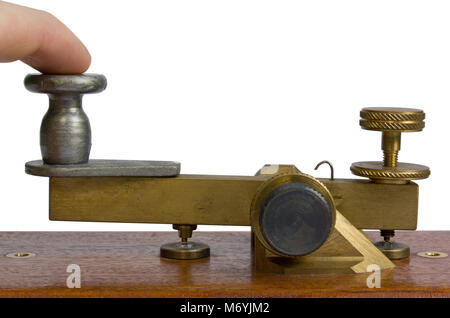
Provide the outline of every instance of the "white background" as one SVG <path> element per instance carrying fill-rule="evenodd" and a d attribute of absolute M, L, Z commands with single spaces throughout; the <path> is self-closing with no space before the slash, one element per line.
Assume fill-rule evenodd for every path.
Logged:
<path fill-rule="evenodd" d="M 252 175 L 266 163 L 293 163 L 304 172 L 323 177 L 330 175 L 326 166 L 315 172 L 314 165 L 325 158 L 334 164 L 337 177 L 353 177 L 348 169 L 353 161 L 381 160 L 381 133 L 361 130 L 358 123 L 360 108 L 368 106 L 416 107 L 424 109 L 427 115 L 425 131 L 418 133 L 403 134 L 400 161 L 430 165 L 432 173 L 429 179 L 420 181 L 419 230 L 450 230 L 450 221 L 448 181 L 450 177 L 449 157 L 450 83 L 450 1 L 319 1 L 251 1 L 241 0 L 211 1 L 51 1 L 35 0 L 13 2 L 49 11 L 69 26 L 90 50 L 93 60 L 89 72 L 106 74 L 109 88 L 101 94 L 85 96 L 84 105 L 93 129 L 93 144 L 91 158 L 168 160 L 181 161 L 183 173 Z M 48 179 L 24 174 L 24 162 L 40 158 L 38 127 L 48 104 L 46 96 L 27 92 L 23 86 L 23 77 L 34 70 L 18 62 L 0 65 L 1 142 L 1 205 L 0 230 L 169 230 L 169 225 L 56 222 L 48 221 Z M 200 230 L 233 229 L 237 228 L 199 226 Z"/>

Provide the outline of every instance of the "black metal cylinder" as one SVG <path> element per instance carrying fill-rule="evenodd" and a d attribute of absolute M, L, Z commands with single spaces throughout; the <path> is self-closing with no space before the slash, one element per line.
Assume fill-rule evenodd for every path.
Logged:
<path fill-rule="evenodd" d="M 303 256 L 311 253 L 320 247 L 329 236 L 333 223 L 333 209 L 321 194 L 313 188 L 305 184 L 299 183 L 292 183 L 283 185 L 278 187 L 269 194 L 262 207 L 259 220 L 262 235 L 267 243 L 276 251 L 282 255 L 291 256 Z"/>

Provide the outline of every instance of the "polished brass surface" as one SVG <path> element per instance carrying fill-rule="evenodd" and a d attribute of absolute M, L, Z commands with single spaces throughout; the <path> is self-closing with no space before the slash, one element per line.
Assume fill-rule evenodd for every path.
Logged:
<path fill-rule="evenodd" d="M 269 176 L 271 177 L 276 174 L 283 174 L 281 173 L 288 174 L 296 174 L 301 173 L 299 169 L 293 165 L 289 165 L 283 164 L 285 165 L 273 164 L 266 164 L 260 170 L 259 169 L 255 175 L 256 176 Z"/>
<path fill-rule="evenodd" d="M 391 107 L 368 107 L 362 109 L 360 113 L 360 125 L 363 129 L 379 131 L 391 131 L 412 132 L 421 131 L 425 126 L 424 120 L 425 118 L 425 113 L 419 109 Z"/>
<path fill-rule="evenodd" d="M 338 210 L 358 229 L 385 229 L 408 230 L 415 230 L 417 226 L 418 197 L 419 191 L 418 185 L 412 181 L 405 185 L 389 184 L 380 184 L 372 182 L 368 180 L 342 179 L 318 179 L 324 184 L 331 193 Z"/>
<path fill-rule="evenodd" d="M 339 211 L 337 211 L 336 218 L 336 231 L 352 245 L 359 252 L 364 256 L 363 260 L 357 264 L 351 267 L 351 270 L 356 273 L 360 273 L 367 272 L 368 265 L 377 264 L 382 269 L 394 268 L 395 266 L 386 256 L 377 249 L 363 232 L 355 228 L 349 220 L 344 217 Z M 337 255 L 344 254 L 339 245 Z"/>
<path fill-rule="evenodd" d="M 407 163 L 398 163 L 398 153 L 401 147 L 401 132 L 412 132 L 421 131 L 424 127 L 425 114 L 422 110 L 409 108 L 373 107 L 361 109 L 360 116 L 361 116 L 360 125 L 363 129 L 378 131 L 382 132 L 382 148 L 384 157 L 382 162 L 356 162 L 351 165 L 351 169 L 352 173 L 359 176 L 366 177 L 377 183 L 381 183 L 404 184 L 411 180 L 426 179 L 430 174 L 429 168 L 425 166 Z"/>
<path fill-rule="evenodd" d="M 250 226 L 250 209 L 252 200 L 259 186 L 273 176 L 267 174 L 249 177 L 182 175 L 170 178 L 102 177 L 50 178 L 50 202 L 49 207 L 51 220 L 68 221 L 151 223 L 176 224 L 237 225 Z M 417 226 L 418 194 L 418 185 L 412 182 L 405 185 L 376 184 L 367 180 L 345 179 L 317 179 L 325 185 L 332 195 L 335 203 L 343 215 L 359 229 L 381 229 L 386 228 L 402 230 L 414 230 Z M 261 171 L 289 171 L 294 172 L 299 170 L 280 166 L 270 166 Z"/>
<path fill-rule="evenodd" d="M 397 163 L 395 167 L 386 167 L 383 162 L 369 161 L 367 162 L 356 162 L 351 165 L 351 169 L 352 173 L 359 176 L 366 177 L 377 183 L 406 184 L 411 180 L 417 180 L 429 178 L 430 172 L 428 167 L 422 165 L 407 163 Z"/>
<path fill-rule="evenodd" d="M 181 175 L 169 178 L 125 177 L 98 177 L 50 178 L 50 220 L 110 222 L 180 224 L 227 225 L 250 226 L 249 210 L 252 199 L 257 189 L 268 177 L 260 176 L 240 177 L 236 176 L 188 175 Z"/>

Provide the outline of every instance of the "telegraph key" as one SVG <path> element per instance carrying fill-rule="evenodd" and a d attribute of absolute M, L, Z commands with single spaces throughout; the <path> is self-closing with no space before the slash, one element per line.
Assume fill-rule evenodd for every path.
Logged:
<path fill-rule="evenodd" d="M 261 272 L 292 273 L 306 273 L 365 272 L 368 264 L 377 264 L 382 269 L 395 267 L 390 260 L 409 257 L 409 246 L 389 240 L 397 230 L 415 230 L 417 226 L 418 202 L 418 185 L 411 180 L 427 178 L 430 173 L 428 166 L 397 162 L 401 132 L 421 131 L 424 127 L 425 112 L 415 109 L 391 108 L 363 108 L 360 123 L 362 129 L 381 131 L 384 160 L 379 162 L 357 162 L 352 164 L 351 171 L 364 179 L 335 179 L 333 173 L 330 179 L 315 178 L 302 172 L 292 165 L 266 165 L 253 176 L 189 175 L 180 173 L 180 163 L 171 161 L 105 160 L 89 159 L 91 144 L 91 130 L 88 118 L 82 107 L 82 94 L 100 92 L 106 88 L 105 76 L 92 74 L 76 75 L 36 75 L 25 77 L 25 86 L 30 91 L 48 94 L 50 101 L 49 108 L 42 121 L 40 136 L 42 159 L 26 163 L 26 172 L 32 175 L 49 177 L 50 220 L 62 221 L 161 223 L 170 224 L 179 232 L 180 242 L 164 244 L 160 249 L 161 257 L 177 259 L 182 262 L 211 255 L 207 244 L 189 241 L 197 225 L 222 225 L 251 226 L 252 234 L 251 247 L 254 269 Z M 379 229 L 386 240 L 372 244 L 361 229 Z"/>

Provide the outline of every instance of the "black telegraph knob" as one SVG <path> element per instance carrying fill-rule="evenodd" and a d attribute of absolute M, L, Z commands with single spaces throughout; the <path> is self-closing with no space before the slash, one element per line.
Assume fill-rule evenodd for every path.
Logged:
<path fill-rule="evenodd" d="M 317 249 L 323 244 L 330 234 L 333 224 L 334 208 L 327 201 L 322 194 L 312 187 L 303 183 L 290 183 L 279 186 L 269 193 L 261 207 L 259 218 L 259 225 L 261 233 L 266 243 L 278 254 L 289 256 L 300 256 L 309 254 Z"/>

